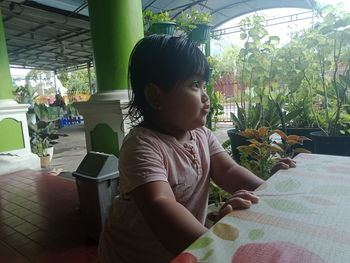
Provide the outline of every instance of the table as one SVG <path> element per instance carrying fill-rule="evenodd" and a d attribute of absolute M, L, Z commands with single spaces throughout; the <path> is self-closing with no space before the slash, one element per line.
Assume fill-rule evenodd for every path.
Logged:
<path fill-rule="evenodd" d="M 210 262 L 215 263 L 293 263 L 350 262 L 350 157 L 310 154 L 300 154 L 295 158 L 298 167 L 279 171 L 255 191 L 260 198 L 260 202 L 246 210 L 237 210 L 224 217 L 215 225 L 172 261 L 172 263 Z"/>

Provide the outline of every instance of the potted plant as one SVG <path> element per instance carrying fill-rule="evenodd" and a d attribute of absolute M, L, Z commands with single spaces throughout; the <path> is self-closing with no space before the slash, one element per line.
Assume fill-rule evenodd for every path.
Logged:
<path fill-rule="evenodd" d="M 41 158 L 45 156 L 40 156 L 41 155 L 49 154 L 49 161 L 53 160 L 52 159 L 53 154 L 54 150 L 53 144 L 57 143 L 53 140 L 57 138 L 57 130 L 53 122 L 48 122 L 40 121 L 34 124 L 30 122 L 28 125 L 31 145 L 32 147 L 32 152 L 38 154 Z M 44 147 L 43 149 L 41 148 Z"/>
<path fill-rule="evenodd" d="M 302 79 L 303 75 L 301 67 L 305 65 L 300 63 L 300 68 L 291 67 L 287 63 L 296 62 L 294 54 L 290 54 L 291 48 L 286 48 L 278 49 L 279 37 L 275 36 L 269 36 L 262 23 L 266 19 L 261 16 L 253 16 L 242 20 L 240 38 L 245 41 L 244 47 L 240 50 L 236 65 L 238 82 L 241 86 L 239 96 L 236 97 L 236 111 L 231 113 L 231 118 L 236 128 L 227 131 L 231 141 L 233 157 L 238 161 L 240 154 L 236 146 L 247 144 L 246 140 L 237 134 L 246 129 L 257 129 L 263 126 L 268 126 L 274 129 L 281 129 L 288 134 L 295 134 L 289 132 L 287 128 L 291 123 L 295 123 L 297 119 L 302 120 L 299 116 L 304 117 L 307 113 L 311 114 L 310 110 L 304 115 L 304 110 L 308 105 L 304 100 L 304 108 L 294 102 L 299 102 L 305 95 L 300 92 L 295 100 L 296 87 L 300 87 L 300 83 Z M 312 147 L 312 143 L 307 141 L 308 144 Z M 293 47 L 295 52 L 299 50 Z M 306 134 L 302 136 L 310 136 Z"/>
<path fill-rule="evenodd" d="M 215 222 L 218 212 L 222 205 L 228 200 L 231 195 L 229 193 L 222 189 L 211 180 L 210 182 L 209 195 L 208 207 L 207 212 L 207 216 L 205 222 L 205 226 L 208 228 L 212 227 Z"/>
<path fill-rule="evenodd" d="M 246 18 L 241 21 L 241 40 L 245 41 L 244 47 L 239 52 L 236 63 L 237 74 L 237 79 L 240 86 L 239 93 L 236 97 L 236 113 L 232 112 L 231 116 L 235 129 L 228 130 L 228 135 L 230 138 L 233 158 L 238 161 L 240 155 L 237 146 L 246 144 L 246 140 L 237 134 L 247 128 L 254 129 L 266 125 L 275 127 L 276 123 L 280 124 L 279 114 L 276 108 L 272 94 L 271 82 L 272 76 L 273 54 L 275 46 L 278 42 L 278 38 L 273 36 L 269 38 L 267 32 L 261 23 L 265 19 L 260 16 L 254 16 L 251 18 Z"/>
<path fill-rule="evenodd" d="M 266 126 L 271 127 L 271 129 L 280 129 L 282 124 L 287 120 L 288 122 L 300 113 L 301 109 L 296 110 L 288 112 L 282 112 L 277 101 L 281 101 L 281 95 L 279 95 L 274 99 L 268 95 L 264 96 L 259 96 L 258 98 L 261 102 L 257 103 L 253 103 L 248 100 L 246 107 L 241 107 L 237 102 L 236 104 L 237 114 L 231 112 L 231 119 L 236 128 L 227 131 L 228 137 L 229 135 L 231 146 L 232 156 L 237 162 L 240 157 L 240 151 L 236 148 L 241 145 L 247 145 L 248 143 L 245 138 L 240 135 L 239 133 L 247 129 L 258 129 L 259 127 Z"/>
<path fill-rule="evenodd" d="M 175 30 L 176 24 L 174 20 L 170 18 L 169 13 L 165 11 L 155 14 L 152 11 L 148 10 L 143 12 L 143 18 L 144 22 L 145 32 L 146 35 L 153 34 L 162 34 L 173 35 Z"/>
<path fill-rule="evenodd" d="M 177 26 L 185 32 L 186 32 L 187 36 L 194 41 L 200 44 L 204 44 L 205 43 L 209 40 L 210 36 L 210 31 L 212 26 L 210 23 L 212 22 L 212 18 L 211 14 L 207 12 L 205 13 L 201 13 L 197 10 L 193 10 L 191 13 L 187 13 L 183 12 L 181 14 L 176 20 Z"/>
<path fill-rule="evenodd" d="M 41 164 L 41 168 L 48 168 L 50 163 L 50 154 L 48 153 L 48 149 L 50 144 L 48 138 L 43 138 L 38 135 L 35 135 L 31 140 L 31 148 L 33 153 L 37 154 L 40 158 Z"/>
<path fill-rule="evenodd" d="M 285 126 L 285 131 L 287 135 L 293 135 L 291 134 L 302 136 L 310 137 L 310 132 L 320 131 L 320 127 L 319 129 L 312 115 L 311 106 L 311 97 L 304 97 L 293 103 L 288 103 L 285 107 L 285 111 L 289 112 L 294 111 L 299 113 L 291 119 L 289 119 Z M 304 142 L 303 147 L 304 148 L 312 152 L 315 152 L 313 142 L 312 140 Z"/>
<path fill-rule="evenodd" d="M 299 36 L 305 33 L 303 31 L 293 33 L 290 43 L 278 49 L 276 53 L 275 65 L 277 69 L 276 79 L 279 84 L 279 88 L 283 94 L 283 101 L 280 102 L 280 106 L 283 112 L 297 112 L 299 113 L 292 118 L 284 121 L 285 124 L 283 128 L 287 135 L 295 134 L 301 136 L 310 136 L 310 133 L 316 131 L 320 131 L 312 111 L 313 101 L 313 92 L 309 87 L 309 73 L 310 69 L 314 64 L 314 62 L 310 60 L 310 53 L 305 47 L 305 43 L 301 37 Z M 313 143 L 312 141 L 305 141 L 303 147 L 308 150 L 314 152 Z"/>
<path fill-rule="evenodd" d="M 238 149 L 242 153 L 241 160 L 241 165 L 245 167 L 258 176 L 266 181 L 271 175 L 270 171 L 277 162 L 279 158 L 292 157 L 297 153 L 303 152 L 305 153 L 309 153 L 309 151 L 303 148 L 297 148 L 293 149 L 292 146 L 296 144 L 302 144 L 306 140 L 311 140 L 308 138 L 303 136 L 291 135 L 287 136 L 282 130 L 272 130 L 268 127 L 264 126 L 257 130 L 251 129 L 247 129 L 239 133 L 239 135 L 246 138 L 250 145 L 239 146 Z M 280 136 L 280 140 L 272 139 L 274 134 L 278 134 Z"/>
<path fill-rule="evenodd" d="M 238 148 L 241 153 L 241 165 L 248 169 L 264 180 L 268 179 L 271 175 L 270 171 L 280 158 L 293 157 L 295 153 L 302 152 L 309 153 L 308 150 L 301 148 L 296 148 L 292 150 L 292 146 L 302 143 L 307 140 L 311 140 L 309 138 L 302 136 L 297 136 L 293 135 L 287 136 L 283 131 L 277 130 L 272 130 L 268 127 L 263 126 L 258 129 L 246 129 L 238 134 L 247 141 L 247 145 L 240 145 Z M 210 183 L 208 213 L 206 219 L 205 226 L 210 227 L 214 224 L 217 212 L 222 205 L 231 195 L 219 187 L 212 181 Z M 272 135 L 277 134 L 280 136 L 280 140 L 273 139 Z M 227 150 L 227 142 L 223 142 L 223 147 Z"/>
<path fill-rule="evenodd" d="M 311 63 L 306 72 L 306 79 L 312 99 L 312 111 L 317 124 L 321 131 L 311 133 L 316 153 L 326 154 L 343 155 L 350 156 L 350 111 L 348 105 L 349 101 L 350 79 L 350 69 L 348 48 L 350 37 L 350 15 L 341 12 L 335 8 L 328 6 L 322 9 L 325 14 L 324 21 L 316 27 L 310 30 L 300 37 L 299 41 L 305 43 L 308 54 L 308 58 Z"/>

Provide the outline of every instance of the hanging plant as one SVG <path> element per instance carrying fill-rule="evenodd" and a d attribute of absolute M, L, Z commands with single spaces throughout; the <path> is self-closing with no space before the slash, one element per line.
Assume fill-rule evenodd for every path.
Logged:
<path fill-rule="evenodd" d="M 162 12 L 155 14 L 152 11 L 148 10 L 144 12 L 143 13 L 144 25 L 145 31 L 145 35 L 156 34 L 162 34 L 173 35 L 175 30 L 176 24 L 174 20 L 170 18 L 170 16 L 168 12 Z"/>
<path fill-rule="evenodd" d="M 196 42 L 201 44 L 205 43 L 209 40 L 210 36 L 210 32 L 212 25 L 210 24 L 212 21 L 212 17 L 210 13 L 200 13 L 199 11 L 195 10 L 190 13 L 186 13 L 182 12 L 180 16 L 176 19 L 177 26 L 186 33 L 189 38 Z"/>

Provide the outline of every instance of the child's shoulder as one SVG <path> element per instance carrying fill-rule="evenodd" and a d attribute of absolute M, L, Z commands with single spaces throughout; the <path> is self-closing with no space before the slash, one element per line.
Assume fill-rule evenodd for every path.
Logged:
<path fill-rule="evenodd" d="M 151 129 L 143 127 L 133 127 L 135 128 L 131 129 L 127 136 L 124 139 L 123 144 L 130 143 L 149 143 L 157 145 L 159 144 L 168 143 L 174 143 L 174 139 L 172 136 L 166 135 Z"/>
<path fill-rule="evenodd" d="M 196 136 L 204 137 L 206 138 L 210 137 L 212 133 L 210 129 L 209 129 L 204 126 L 203 126 L 199 128 L 197 128 L 194 130 L 191 131 L 196 134 Z"/>
<path fill-rule="evenodd" d="M 145 143 L 160 144 L 166 143 L 167 144 L 177 144 L 177 143 L 174 137 L 164 134 L 163 134 L 151 129 L 143 127 L 133 127 L 125 138 L 123 142 L 123 144 Z M 197 128 L 191 131 L 195 138 L 200 139 L 206 140 L 210 137 L 212 136 L 212 131 L 207 128 L 205 126 L 198 128 Z"/>
<path fill-rule="evenodd" d="M 159 141 L 160 141 L 157 137 L 157 135 L 151 130 L 146 128 L 140 127 L 136 127 L 132 129 L 131 129 L 124 139 L 120 151 L 120 155 L 123 156 L 126 154 L 128 155 L 131 153 L 141 151 L 154 150 L 159 151 L 161 146 L 160 145 Z"/>
<path fill-rule="evenodd" d="M 124 143 L 128 141 L 141 140 L 153 140 L 157 138 L 157 134 L 153 131 L 147 128 L 141 127 L 135 127 L 131 129 L 124 139 Z"/>

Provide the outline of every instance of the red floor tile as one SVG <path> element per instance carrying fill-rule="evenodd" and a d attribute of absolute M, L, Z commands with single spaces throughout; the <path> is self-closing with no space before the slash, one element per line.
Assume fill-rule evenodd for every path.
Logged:
<path fill-rule="evenodd" d="M 32 262 L 27 259 L 28 258 L 23 257 L 22 258 L 18 258 L 15 260 L 8 263 L 30 263 Z"/>
<path fill-rule="evenodd" d="M 19 217 L 13 215 L 13 216 L 8 217 L 2 220 L 2 224 L 3 223 L 11 227 L 14 227 L 21 224 L 25 222 L 24 220 Z"/>
<path fill-rule="evenodd" d="M 72 249 L 63 254 L 62 253 L 62 257 L 66 259 L 68 262 L 73 263 L 83 263 L 88 262 L 92 263 L 96 258 L 96 256 L 94 256 L 81 249 Z"/>
<path fill-rule="evenodd" d="M 19 263 L 22 262 L 26 262 L 27 259 L 16 251 L 4 243 L 0 241 L 0 262 L 6 263 L 13 262 Z"/>
<path fill-rule="evenodd" d="M 32 213 L 31 211 L 27 209 L 22 207 L 22 208 L 17 209 L 13 211 L 11 211 L 11 215 L 12 214 L 20 218 L 25 219 L 26 217 L 27 216 L 31 214 Z"/>
<path fill-rule="evenodd" d="M 79 202 L 75 183 L 74 181 L 29 170 L 18 172 L 0 176 L 0 262 L 13 263 L 26 263 L 30 262 L 39 263 L 99 263 L 97 256 L 97 244 L 88 240 L 82 228 L 82 224 L 79 215 Z"/>
<path fill-rule="evenodd" d="M 64 258 L 63 257 L 51 254 L 46 254 L 38 257 L 31 262 L 40 263 L 71 263 Z"/>
<path fill-rule="evenodd" d="M 1 225 L 0 228 L 0 239 L 6 238 L 5 237 L 15 233 L 17 232 L 12 228 L 6 225 Z"/>
<path fill-rule="evenodd" d="M 12 200 L 8 200 L 11 202 L 6 202 L 8 203 L 4 205 L 3 208 L 5 210 L 9 212 L 11 212 L 15 210 L 17 210 L 21 208 L 22 207 L 12 202 L 10 201 Z"/>
<path fill-rule="evenodd" d="M 3 240 L 7 245 L 11 246 L 11 247 L 16 249 L 29 243 L 32 242 L 29 238 L 22 234 L 17 232 L 15 232 L 5 237 Z"/>
<path fill-rule="evenodd" d="M 40 226 L 46 222 L 47 222 L 47 218 L 37 214 L 33 212 L 32 213 L 28 215 L 23 219 L 26 221 L 34 225 L 39 226 Z"/>
<path fill-rule="evenodd" d="M 39 228 L 35 226 L 34 225 L 27 222 L 23 222 L 25 223 L 19 225 L 13 228 L 16 230 L 16 231 L 25 235 L 28 235 L 38 230 L 39 230 Z"/>
<path fill-rule="evenodd" d="M 28 243 L 22 246 L 17 249 L 20 253 L 30 260 L 35 261 L 36 258 L 40 258 L 41 256 L 46 254 L 47 252 L 45 248 L 36 243 L 31 241 L 31 242 Z"/>
<path fill-rule="evenodd" d="M 9 217 L 13 216 L 13 214 L 9 212 L 8 212 L 5 210 L 1 210 L 0 213 L 0 218 L 3 220 Z"/>

